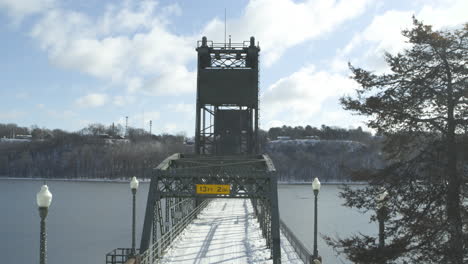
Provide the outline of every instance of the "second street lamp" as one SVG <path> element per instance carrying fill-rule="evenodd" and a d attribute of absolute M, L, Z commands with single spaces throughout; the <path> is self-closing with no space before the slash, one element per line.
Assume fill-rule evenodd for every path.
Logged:
<path fill-rule="evenodd" d="M 379 248 L 384 248 L 385 244 L 385 228 L 384 224 L 386 215 L 386 206 L 385 204 L 388 194 L 387 190 L 384 188 L 382 188 L 380 193 L 378 194 L 376 198 L 377 208 L 377 219 L 379 223 Z"/>
<path fill-rule="evenodd" d="M 135 256 L 136 252 L 135 247 L 135 232 L 136 204 L 136 193 L 139 186 L 139 182 L 136 178 L 135 175 L 130 182 L 130 186 L 132 193 L 133 198 L 132 201 L 133 201 L 132 206 L 132 242 L 131 255 L 134 256 Z"/>
<path fill-rule="evenodd" d="M 314 248 L 313 255 L 314 259 L 319 259 L 317 245 L 317 214 L 318 207 L 317 209 L 318 201 L 318 194 L 320 190 L 320 185 L 321 187 L 320 181 L 317 179 L 319 178 L 315 178 L 312 183 L 312 187 L 314 194 L 314 240 Z"/>
<path fill-rule="evenodd" d="M 381 259 L 380 264 L 386 264 L 385 255 L 385 222 L 387 215 L 387 210 L 386 205 L 388 194 L 387 190 L 386 189 L 382 187 L 380 192 L 375 199 L 376 199 L 377 209 L 377 218 L 379 225 L 379 241 L 378 248 L 380 252 Z"/>
<path fill-rule="evenodd" d="M 39 191 L 36 196 L 36 200 L 38 207 L 41 220 L 40 223 L 40 264 L 46 264 L 46 255 L 47 251 L 46 238 L 46 218 L 48 213 L 48 209 L 51 203 L 52 199 L 52 195 L 49 190 L 47 185 L 43 185 Z"/>

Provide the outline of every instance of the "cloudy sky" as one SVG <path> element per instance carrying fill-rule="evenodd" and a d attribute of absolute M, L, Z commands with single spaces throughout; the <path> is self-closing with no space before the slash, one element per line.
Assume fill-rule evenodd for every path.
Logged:
<path fill-rule="evenodd" d="M 338 98 L 345 94 L 353 94 L 355 84 L 349 79 L 348 62 L 377 71 L 386 71 L 382 57 L 383 51 L 398 52 L 406 46 L 399 32 L 410 25 L 412 15 L 437 28 L 451 28 L 467 21 L 468 0 L 405 0 L 401 1 L 365 0 L 204 0 L 152 1 L 130 0 L 0 0 L 0 123 L 13 122 L 23 126 L 37 125 L 43 127 L 75 131 L 91 123 L 113 124 L 112 122 L 124 124 L 125 116 L 129 116 L 129 125 L 149 128 L 149 120 L 153 120 L 153 132 L 160 132 L 194 134 L 196 75 L 196 41 L 205 35 L 216 43 L 224 39 L 224 10 L 227 9 L 227 32 L 236 43 L 254 36 L 261 44 L 261 128 L 266 129 L 272 126 L 287 125 L 333 125 L 347 128 L 362 126 L 363 119 L 344 111 L 338 103 Z"/>

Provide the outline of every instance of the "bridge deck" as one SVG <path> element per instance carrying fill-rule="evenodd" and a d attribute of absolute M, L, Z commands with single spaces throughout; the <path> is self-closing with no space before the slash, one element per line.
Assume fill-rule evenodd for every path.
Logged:
<path fill-rule="evenodd" d="M 161 262 L 162 263 L 194 264 L 211 263 L 267 264 L 274 263 L 270 259 L 270 251 L 266 246 L 265 240 L 262 236 L 260 228 L 254 214 L 252 206 L 249 199 L 215 199 L 200 214 L 198 218 L 191 224 L 187 228 L 178 240 L 173 243 L 174 246 L 168 250 Z M 281 235 L 282 263 L 303 264 L 285 238 Z"/>

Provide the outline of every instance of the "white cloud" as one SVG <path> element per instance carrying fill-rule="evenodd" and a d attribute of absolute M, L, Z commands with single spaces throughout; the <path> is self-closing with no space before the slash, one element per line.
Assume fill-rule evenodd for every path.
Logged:
<path fill-rule="evenodd" d="M 85 96 L 78 98 L 75 102 L 76 105 L 80 107 L 96 107 L 101 106 L 107 103 L 109 99 L 108 95 L 100 93 L 92 93 Z"/>
<path fill-rule="evenodd" d="M 0 0 L 0 9 L 6 10 L 6 12 L 12 19 L 14 23 L 19 23 L 24 18 L 29 15 L 30 15 L 42 12 L 50 8 L 55 4 L 55 0 Z"/>
<path fill-rule="evenodd" d="M 199 36 L 185 36 L 175 34 L 169 31 L 170 17 L 181 13 L 180 7 L 176 5 L 161 6 L 154 1 L 125 1 L 121 4 L 108 6 L 101 16 L 91 17 L 83 13 L 57 8 L 45 12 L 43 17 L 35 24 L 30 35 L 39 42 L 42 49 L 47 52 L 52 63 L 61 67 L 82 72 L 109 81 L 114 84 L 126 86 L 128 91 L 134 93 L 139 91 L 149 95 L 181 95 L 194 92 L 196 85 L 196 74 L 186 66 L 197 58 L 193 48 Z M 261 46 L 265 64 L 273 64 L 288 48 L 332 31 L 339 25 L 363 12 L 369 0 L 345 1 L 322 0 L 316 1 L 309 0 L 298 3 L 291 0 L 268 1 L 264 0 L 251 0 L 245 8 L 242 17 L 228 21 L 229 33 L 234 35 L 235 39 L 247 39 L 254 34 L 259 41 L 264 41 Z M 208 23 L 202 32 L 210 38 L 221 39 L 224 26 L 219 20 L 215 19 Z"/>
<path fill-rule="evenodd" d="M 173 134 L 177 132 L 178 126 L 176 123 L 166 123 L 163 127 L 162 132 L 165 133 Z"/>
<path fill-rule="evenodd" d="M 286 123 L 282 121 L 278 120 L 269 120 L 264 127 L 261 128 L 266 129 L 267 129 L 267 130 L 272 127 L 283 127 L 281 126 L 286 125 Z"/>
<path fill-rule="evenodd" d="M 347 57 L 348 59 L 352 56 L 352 63 L 371 68 L 377 71 L 386 71 L 386 64 L 383 58 L 384 52 L 397 53 L 410 45 L 405 42 L 405 38 L 401 34 L 402 30 L 411 26 L 412 22 L 412 12 L 408 11 L 396 11 L 390 10 L 379 16 L 375 16 L 371 23 L 361 32 L 355 35 L 351 41 L 347 45 L 338 55 L 333 61 L 338 61 L 342 58 Z"/>
<path fill-rule="evenodd" d="M 17 110 L 10 110 L 8 111 L 4 111 L 0 112 L 0 119 L 5 120 L 16 121 L 16 119 L 23 117 L 26 115 L 26 112 Z"/>
<path fill-rule="evenodd" d="M 318 37 L 330 32 L 347 21 L 361 14 L 365 9 L 371 0 L 358 0 L 354 1 L 344 0 L 339 1 L 329 0 L 308 0 L 299 2 L 291 0 L 250 0 L 243 13 L 241 18 L 229 20 L 227 22 L 228 34 L 232 34 L 233 38 L 237 40 L 248 40 L 250 36 L 255 36 L 260 42 L 262 50 L 263 63 L 267 66 L 275 62 L 289 48 L 304 42 Z M 219 19 L 214 19 L 205 26 L 203 32 L 208 38 L 219 42 L 224 40 L 224 23 Z"/>
<path fill-rule="evenodd" d="M 157 6 L 157 2 L 153 1 L 141 1 L 137 7 L 134 6 L 131 1 L 126 1 L 120 6 L 108 5 L 105 13 L 98 21 L 97 26 L 98 32 L 105 34 L 116 32 L 131 32 L 140 28 L 149 28 L 160 22 L 154 18 L 154 11 Z"/>
<path fill-rule="evenodd" d="M 439 29 L 443 27 L 451 27 L 459 25 L 468 22 L 467 9 L 468 11 L 468 1 L 462 0 L 447 0 L 443 1 L 437 1 L 433 4 L 428 4 L 424 5 L 418 13 L 416 18 L 423 20 L 425 23 L 434 25 L 434 29 Z"/>
<path fill-rule="evenodd" d="M 468 2 L 460 0 L 450 0 L 448 1 L 424 1 L 418 5 L 414 5 L 419 9 L 402 11 L 388 10 L 379 15 L 375 16 L 369 25 L 363 30 L 356 34 L 346 46 L 337 52 L 336 56 L 327 63 L 330 71 L 336 77 L 338 73 L 343 76 L 349 74 L 347 67 L 347 62 L 351 61 L 353 65 L 366 68 L 378 72 L 384 72 L 389 70 L 383 57 L 385 51 L 394 54 L 400 52 L 404 49 L 409 47 L 409 45 L 401 34 L 401 30 L 412 27 L 412 15 L 414 14 L 418 20 L 422 20 L 425 24 L 431 24 L 437 29 L 456 26 L 466 22 L 466 10 L 468 10 Z M 342 124 L 343 125 L 352 123 L 356 126 L 362 125 L 363 117 L 351 116 L 350 113 L 336 107 L 332 107 L 326 113 L 315 116 L 316 121 L 324 123 Z M 320 108 L 323 113 L 324 104 Z M 340 94 L 336 93 L 336 100 Z M 294 73 L 290 78 L 298 73 Z M 336 80 L 341 79 L 338 76 Z"/>
<path fill-rule="evenodd" d="M 174 65 L 174 66 L 167 69 L 162 69 L 160 73 L 157 77 L 151 79 L 143 85 L 142 90 L 148 93 L 158 95 L 177 95 L 195 92 L 196 88 L 196 74 L 187 70 L 184 66 L 180 67 Z"/>
<path fill-rule="evenodd" d="M 126 83 L 127 89 L 128 92 L 132 93 L 138 91 L 142 86 L 142 82 L 141 78 L 135 77 L 128 79 Z"/>
<path fill-rule="evenodd" d="M 109 81 L 113 84 L 126 86 L 129 92 L 141 91 L 151 95 L 178 95 L 195 91 L 195 74 L 187 69 L 187 64 L 196 59 L 196 54 L 193 48 L 196 38 L 181 36 L 172 33 L 166 28 L 169 22 L 168 16 L 180 14 L 180 8 L 176 5 L 161 7 L 154 1 L 125 1 L 121 4 L 109 6 L 103 15 L 93 18 L 83 13 L 59 9 L 50 10 L 35 24 L 31 32 L 31 36 L 39 41 L 41 48 L 48 52 L 49 58 L 52 63 L 61 67 L 79 71 L 101 79 Z"/>
<path fill-rule="evenodd" d="M 125 60 L 128 59 L 127 54 L 130 47 L 129 40 L 126 36 L 100 36 L 98 30 L 99 26 L 95 27 L 92 20 L 84 14 L 56 9 L 48 12 L 33 28 L 31 35 L 38 40 L 42 48 L 48 52 L 50 61 L 57 65 L 65 68 L 77 70 L 101 78 L 108 78 L 112 80 L 117 80 L 122 79 L 126 68 Z"/>
<path fill-rule="evenodd" d="M 48 116 L 53 118 L 60 119 L 69 120 L 69 119 L 77 116 L 78 115 L 74 112 L 69 110 L 62 111 L 52 110 L 48 110 L 47 113 Z"/>
<path fill-rule="evenodd" d="M 129 95 L 125 95 L 127 96 L 114 96 L 113 99 L 113 104 L 117 106 L 123 106 L 134 103 L 136 99 L 136 97 Z"/>
<path fill-rule="evenodd" d="M 452 27 L 467 22 L 466 10 L 468 10 L 468 2 L 463 0 L 450 0 L 448 1 L 435 1 L 431 2 L 425 1 L 419 10 L 398 11 L 392 10 L 388 10 L 382 14 L 374 17 L 372 21 L 363 31 L 356 34 L 344 49 L 340 51 L 334 60 L 337 61 L 346 59 L 351 60 L 354 64 L 380 72 L 388 70 L 383 57 L 384 52 L 388 52 L 394 54 L 400 52 L 404 49 L 410 47 L 405 38 L 401 34 L 402 30 L 412 27 L 412 15 L 415 15 L 417 19 L 422 21 L 426 24 L 431 24 L 436 29 L 447 27 Z"/>
<path fill-rule="evenodd" d="M 160 119 L 161 114 L 157 111 L 146 111 L 136 114 L 130 115 L 128 118 L 129 126 L 135 127 L 138 128 L 142 128 L 149 131 L 149 124 L 151 120 L 153 124 L 153 132 L 154 132 L 157 125 L 155 121 Z M 125 118 L 123 117 L 119 119 L 118 123 L 122 125 L 125 125 Z"/>
<path fill-rule="evenodd" d="M 26 99 L 30 97 L 28 96 L 30 96 L 28 92 L 23 91 L 21 92 L 16 93 L 16 98 L 21 99 Z"/>
<path fill-rule="evenodd" d="M 182 103 L 179 103 L 175 104 L 169 104 L 168 106 L 169 110 L 174 112 L 181 113 L 193 116 L 195 116 L 195 104 Z"/>
<path fill-rule="evenodd" d="M 262 117 L 267 124 L 275 125 L 283 121 L 277 121 L 282 119 L 286 124 L 297 123 L 302 124 L 311 123 L 312 118 L 317 115 L 322 111 L 326 111 L 328 101 L 332 100 L 337 103 L 339 97 L 345 94 L 351 93 L 357 86 L 355 82 L 344 75 L 322 71 L 316 71 L 314 66 L 307 66 L 287 77 L 280 79 L 269 87 L 262 96 L 261 105 Z"/>
<path fill-rule="evenodd" d="M 149 125 L 152 120 L 152 134 L 169 133 L 178 133 L 182 131 L 188 131 L 192 132 L 194 123 L 190 122 L 170 122 L 165 121 L 165 117 L 169 116 L 173 120 L 172 115 L 166 112 L 162 113 L 158 111 L 146 111 L 141 113 L 133 114 L 128 116 L 128 122 L 129 126 L 136 128 L 141 128 L 145 130 L 145 131 L 149 131 L 150 125 Z M 186 106 L 179 105 L 173 104 L 175 105 L 168 105 L 168 108 L 177 108 L 181 111 L 185 111 Z M 125 126 L 125 117 L 120 117 L 116 123 Z"/>
<path fill-rule="evenodd" d="M 364 42 L 377 42 L 377 49 L 381 52 L 385 51 L 393 52 L 401 50 L 404 46 L 405 39 L 401 34 L 402 30 L 411 26 L 412 21 L 411 17 L 413 12 L 401 11 L 395 11 L 391 10 L 384 13 L 383 15 L 375 16 L 369 26 L 362 32 L 356 35 L 346 47 L 344 53 L 348 53 L 356 49 L 362 48 L 361 44 Z"/>

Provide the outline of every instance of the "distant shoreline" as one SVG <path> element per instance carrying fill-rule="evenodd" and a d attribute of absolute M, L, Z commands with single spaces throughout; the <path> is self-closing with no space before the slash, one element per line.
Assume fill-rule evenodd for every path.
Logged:
<path fill-rule="evenodd" d="M 321 182 L 322 185 L 366 185 L 369 183 L 363 182 L 341 182 L 331 181 L 329 182 Z M 278 185 L 310 185 L 313 183 L 311 182 L 278 182 Z"/>
<path fill-rule="evenodd" d="M 26 180 L 35 181 L 59 181 L 82 182 L 99 182 L 120 183 L 128 183 L 131 179 L 103 179 L 97 178 L 99 179 L 76 178 L 71 179 L 61 178 L 31 178 L 9 177 L 0 177 L 0 181 L 3 180 L 9 180 L 28 181 Z M 365 185 L 368 183 L 362 182 L 322 182 L 323 185 L 344 185 L 348 184 L 355 185 Z M 278 185 L 311 185 L 313 182 L 278 182 Z M 149 179 L 138 179 L 142 183 L 149 183 Z"/>
<path fill-rule="evenodd" d="M 30 180 L 31 181 L 60 181 L 81 182 L 100 182 L 119 183 L 126 183 L 130 182 L 130 178 L 128 179 L 97 179 L 77 178 L 70 179 L 64 178 L 30 178 L 10 177 L 0 177 L 0 181 L 3 180 L 11 180 L 26 181 Z M 150 181 L 146 179 L 139 179 L 140 183 L 145 183 Z"/>

